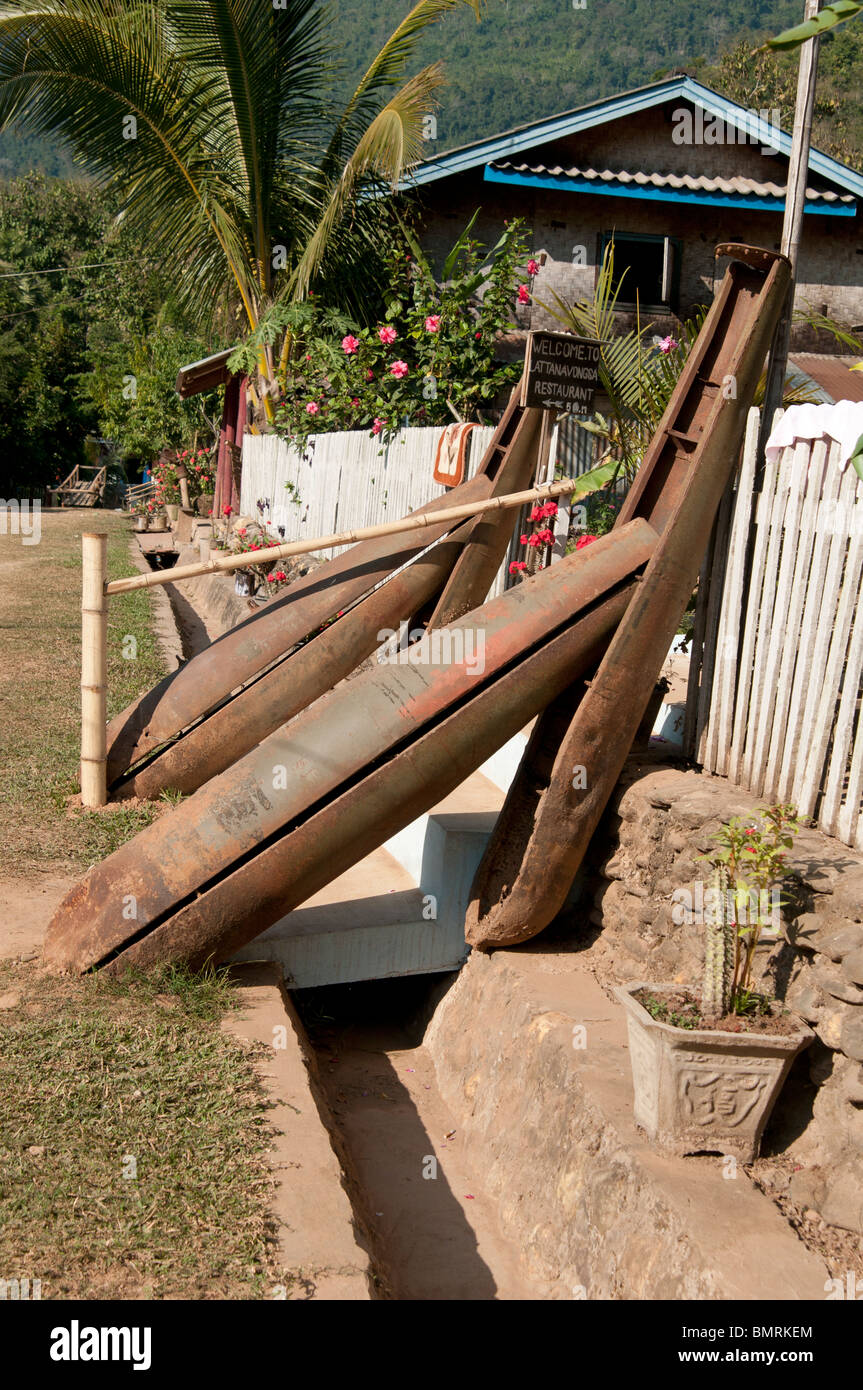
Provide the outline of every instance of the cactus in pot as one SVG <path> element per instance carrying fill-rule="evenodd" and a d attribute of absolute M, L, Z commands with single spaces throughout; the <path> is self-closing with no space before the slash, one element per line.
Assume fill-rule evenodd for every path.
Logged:
<path fill-rule="evenodd" d="M 712 1021 L 727 1014 L 730 1010 L 734 973 L 734 936 L 736 924 L 729 903 L 729 876 L 726 864 L 715 864 L 712 883 L 714 908 L 705 918 L 705 952 L 701 1005 L 701 1011 L 704 1018 Z"/>

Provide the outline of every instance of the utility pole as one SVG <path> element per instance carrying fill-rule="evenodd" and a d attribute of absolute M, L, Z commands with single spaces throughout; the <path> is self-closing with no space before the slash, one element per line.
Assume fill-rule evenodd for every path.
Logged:
<path fill-rule="evenodd" d="M 797 274 L 797 265 L 805 209 L 810 145 L 820 39 L 816 37 L 805 41 L 801 49 L 792 144 L 789 165 L 781 249 L 791 262 L 792 277 L 787 300 L 775 334 L 769 357 L 759 452 L 762 460 L 765 442 L 769 436 L 775 411 L 781 405 L 788 357 Z M 813 19 L 820 12 L 821 0 L 806 0 L 804 20 Z"/>

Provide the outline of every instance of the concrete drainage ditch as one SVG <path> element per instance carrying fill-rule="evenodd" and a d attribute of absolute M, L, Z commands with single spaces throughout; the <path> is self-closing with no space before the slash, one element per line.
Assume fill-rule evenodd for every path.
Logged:
<path fill-rule="evenodd" d="M 535 1300 L 548 1295 L 526 1275 L 517 1242 L 503 1233 L 496 1205 L 484 1187 L 481 1172 L 468 1156 L 464 1132 L 439 1093 L 433 1059 L 423 1044 L 424 1016 L 438 986 L 437 978 L 425 976 L 301 991 L 294 997 L 313 1048 L 324 1096 L 354 1183 L 359 1220 L 367 1235 L 379 1296 L 400 1300 Z"/>

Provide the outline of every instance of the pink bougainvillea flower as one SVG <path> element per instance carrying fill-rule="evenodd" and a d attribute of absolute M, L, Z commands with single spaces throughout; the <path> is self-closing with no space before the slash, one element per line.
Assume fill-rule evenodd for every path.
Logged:
<path fill-rule="evenodd" d="M 223 512 L 224 515 L 229 517 L 232 514 L 233 508 L 229 505 L 224 507 Z"/>
<path fill-rule="evenodd" d="M 540 269 L 539 263 L 534 259 L 532 258 L 528 260 L 527 267 L 527 271 L 530 276 L 534 277 L 539 273 Z"/>
<path fill-rule="evenodd" d="M 579 550 L 590 544 L 598 539 L 598 537 L 592 534 L 585 534 L 578 539 L 576 543 L 576 550 Z"/>
<path fill-rule="evenodd" d="M 390 345 L 396 341 L 397 336 L 396 329 L 391 326 L 383 326 L 378 331 L 378 336 L 381 343 L 385 345 Z"/>
<path fill-rule="evenodd" d="M 385 423 L 382 419 L 375 417 L 372 427 L 372 433 L 376 435 L 380 433 Z"/>
<path fill-rule="evenodd" d="M 371 382 L 374 378 L 374 371 L 371 369 L 367 369 L 366 374 L 366 380 Z"/>
<path fill-rule="evenodd" d="M 524 545 L 528 544 L 529 538 L 525 533 L 520 536 L 520 545 Z"/>
<path fill-rule="evenodd" d="M 267 583 L 271 583 L 276 582 L 277 576 L 273 573 L 271 573 L 266 576 Z"/>
<path fill-rule="evenodd" d="M 357 407 L 361 404 L 359 398 L 355 397 L 351 401 L 352 407 Z"/>
<path fill-rule="evenodd" d="M 527 543 L 529 547 L 536 548 L 541 544 L 538 533 L 535 533 L 529 537 Z"/>
<path fill-rule="evenodd" d="M 480 340 L 482 338 L 482 334 L 481 331 L 477 331 L 474 336 L 476 340 Z"/>
<path fill-rule="evenodd" d="M 517 298 L 519 304 L 528 304 L 530 301 L 530 296 L 528 286 L 523 284 L 518 287 Z"/>
<path fill-rule="evenodd" d="M 533 522 L 544 517 L 545 514 L 544 509 L 538 506 L 534 506 L 531 511 L 528 517 L 529 521 Z"/>
<path fill-rule="evenodd" d="M 659 350 L 665 355 L 667 355 L 679 346 L 678 342 L 671 335 L 667 335 L 659 344 Z"/>
<path fill-rule="evenodd" d="M 409 369 L 408 364 L 402 360 L 396 360 L 390 367 L 390 374 L 396 378 L 401 379 L 408 375 Z"/>
<path fill-rule="evenodd" d="M 558 504 L 550 500 L 544 507 L 544 512 L 547 517 L 556 517 L 558 513 Z"/>
<path fill-rule="evenodd" d="M 237 528 L 236 534 L 241 537 L 245 537 L 247 533 L 247 528 Z"/>
<path fill-rule="evenodd" d="M 354 354 L 359 350 L 360 342 L 353 334 L 348 334 L 342 340 L 341 345 L 345 354 L 350 355 Z"/>
<path fill-rule="evenodd" d="M 526 562 L 522 561 L 514 561 L 510 563 L 509 570 L 510 575 L 526 570 Z"/>
<path fill-rule="evenodd" d="M 441 320 L 441 315 L 428 315 L 425 320 L 425 329 L 429 332 L 435 333 L 439 331 Z"/>
<path fill-rule="evenodd" d="M 311 415 L 316 415 L 319 411 L 319 405 L 314 401 L 308 403 L 306 407 L 306 412 Z"/>

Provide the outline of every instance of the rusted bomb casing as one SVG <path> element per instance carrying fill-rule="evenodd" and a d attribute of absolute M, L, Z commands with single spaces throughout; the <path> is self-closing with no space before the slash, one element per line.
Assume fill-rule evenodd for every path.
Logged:
<path fill-rule="evenodd" d="M 189 795 L 255 747 L 263 739 L 345 678 L 381 644 L 380 632 L 395 629 L 440 590 L 460 554 L 467 532 L 461 527 L 368 596 L 340 618 L 218 708 L 114 787 L 114 797 L 156 798 L 167 787 Z"/>
<path fill-rule="evenodd" d="M 528 769 L 520 771 L 476 874 L 466 918 L 467 940 L 480 948 L 514 944 L 538 934 L 560 910 L 624 764 L 671 641 L 693 589 L 721 497 L 736 464 L 750 402 L 789 286 L 790 272 L 786 258 L 773 257 L 766 277 L 748 265 L 733 263 L 701 333 L 721 340 L 725 352 L 700 345 L 694 371 L 682 376 L 661 427 L 644 461 L 646 483 L 637 478 L 631 508 L 642 504 L 662 531 L 659 542 L 631 603 L 558 748 L 547 787 L 533 798 L 533 814 L 518 814 L 518 804 L 526 802 Z M 736 395 L 725 395 L 713 380 L 698 379 L 709 359 L 735 381 Z M 669 479 L 675 480 L 676 505 L 668 512 Z M 584 787 L 572 776 L 575 765 L 584 769 Z M 687 412 L 681 417 L 681 396 Z"/>
<path fill-rule="evenodd" d="M 284 596 L 271 602 L 266 608 L 230 630 L 116 716 L 108 726 L 107 782 L 111 789 L 129 768 L 171 739 L 300 642 L 340 610 L 349 606 L 455 526 L 451 521 L 401 534 L 364 540 L 293 583 Z M 488 497 L 493 482 L 483 473 L 418 510 L 426 513 Z"/>
<path fill-rule="evenodd" d="M 524 659 L 525 654 L 574 621 L 574 614 L 601 603 L 645 564 L 655 543 L 655 533 L 644 522 L 639 521 L 569 557 L 437 634 L 451 655 L 459 650 L 458 632 L 466 633 L 482 634 L 482 669 L 469 669 L 468 659 L 421 666 L 410 648 L 396 662 L 363 673 L 322 698 L 287 727 L 271 735 L 246 756 L 89 872 L 59 907 L 48 929 L 45 958 L 54 968 L 84 970 L 100 964 L 157 927 L 239 865 L 251 860 L 346 784 L 417 737 L 419 731 Z M 236 926 L 247 918 L 241 892 L 229 910 Z M 549 696 L 529 690 L 525 707 L 535 711 Z M 439 761 L 449 763 L 447 746 L 436 740 Z"/>
<path fill-rule="evenodd" d="M 315 809 L 309 817 L 223 877 L 157 927 L 113 958 L 105 968 L 113 974 L 166 962 L 185 962 L 197 969 L 209 961 L 224 960 L 445 797 L 533 717 L 544 701 L 597 663 L 637 584 L 628 579 L 576 618 L 565 629 L 435 723 Z"/>

